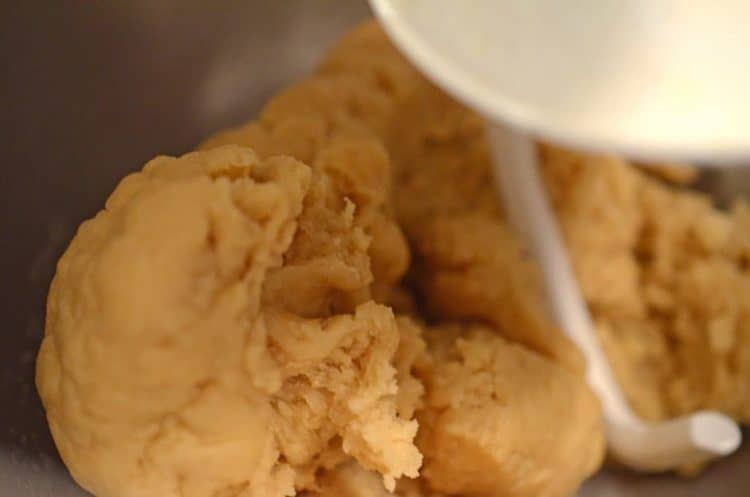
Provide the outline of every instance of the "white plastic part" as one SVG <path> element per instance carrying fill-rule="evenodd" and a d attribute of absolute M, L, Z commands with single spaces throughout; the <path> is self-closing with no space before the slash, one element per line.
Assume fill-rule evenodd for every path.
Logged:
<path fill-rule="evenodd" d="M 744 60 L 750 37 L 744 23 L 750 18 L 750 2 L 687 0 L 640 1 L 594 0 L 563 2 L 551 0 L 369 0 L 386 29 L 409 58 L 439 85 L 496 122 L 510 123 L 514 128 L 496 124 L 488 130 L 499 185 L 511 220 L 540 263 L 553 317 L 587 357 L 587 380 L 602 402 L 609 450 L 621 462 L 640 471 L 663 471 L 703 462 L 734 452 L 742 440 L 737 424 L 718 412 L 701 412 L 659 424 L 644 423 L 628 406 L 600 347 L 587 308 L 576 281 L 552 211 L 539 178 L 534 146 L 525 131 L 530 131 L 557 142 L 657 158 L 706 158 L 729 161 L 750 157 L 750 127 L 739 122 L 750 118 L 750 64 L 729 64 Z M 693 31 L 705 36 L 682 50 L 675 42 Z M 701 79 L 701 71 L 733 77 L 722 86 L 715 78 Z M 716 58 L 716 46 L 706 49 L 707 39 L 730 51 Z M 690 71 L 680 76 L 681 64 L 689 62 Z M 745 45 L 729 46 L 727 40 L 746 41 Z"/>
<path fill-rule="evenodd" d="M 615 152 L 641 159 L 739 164 L 750 159 L 750 2 L 743 0 L 393 0 L 370 0 L 371 5 L 392 37 L 417 66 L 447 90 L 492 119 L 518 127 L 550 141 L 582 148 Z"/>
<path fill-rule="evenodd" d="M 538 172 L 534 143 L 523 133 L 501 126 L 491 126 L 488 135 L 494 159 L 495 175 L 511 222 L 530 248 L 541 268 L 552 314 L 559 325 L 584 353 L 587 361 L 587 380 L 601 401 L 604 413 L 605 429 L 610 451 L 620 462 L 641 471 L 655 472 L 673 469 L 699 463 L 730 454 L 740 446 L 741 432 L 733 420 L 718 412 L 704 411 L 659 424 L 647 424 L 637 417 L 626 402 L 609 366 L 606 356 L 600 346 L 585 302 L 576 281 L 552 210 L 549 204 Z"/>

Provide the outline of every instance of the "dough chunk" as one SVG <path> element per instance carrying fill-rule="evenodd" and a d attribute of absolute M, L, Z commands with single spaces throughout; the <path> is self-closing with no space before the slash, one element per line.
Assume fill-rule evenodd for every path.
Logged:
<path fill-rule="evenodd" d="M 569 371 L 541 355 L 504 339 L 483 326 L 443 325 L 426 333 L 431 360 L 418 371 L 426 386 L 425 408 L 419 414 L 420 427 L 418 444 L 426 460 L 421 474 L 431 489 L 448 494 L 506 497 L 561 497 L 572 495 L 583 480 L 594 473 L 601 465 L 605 449 L 599 403 L 588 387 Z"/>
<path fill-rule="evenodd" d="M 45 336 L 38 357 L 37 383 L 54 439 L 68 468 L 79 483 L 98 497 L 288 496 L 310 484 L 314 471 L 353 456 L 364 468 L 379 472 L 389 488 L 401 475 L 416 476 L 422 459 L 412 441 L 417 429 L 416 421 L 397 415 L 398 373 L 393 361 L 399 344 L 399 325 L 391 310 L 366 298 L 373 279 L 368 256 L 371 239 L 356 220 L 355 206 L 344 194 L 346 183 L 286 156 L 261 159 L 249 149 L 231 146 L 174 158 L 158 157 L 120 183 L 100 213 L 82 225 L 60 261 L 49 295 Z M 417 401 L 406 398 L 400 404 L 413 406 Z"/>

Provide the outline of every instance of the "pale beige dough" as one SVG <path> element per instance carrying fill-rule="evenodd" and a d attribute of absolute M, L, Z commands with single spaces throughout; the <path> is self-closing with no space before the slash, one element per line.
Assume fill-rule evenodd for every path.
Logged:
<path fill-rule="evenodd" d="M 750 422 L 750 273 L 748 269 L 750 209 L 740 201 L 728 212 L 719 211 L 705 195 L 664 184 L 618 158 L 586 155 L 545 146 L 542 151 L 547 184 L 560 219 L 582 290 L 590 305 L 601 338 L 628 399 L 640 415 L 656 421 L 703 409 L 718 409 L 743 422 Z"/>
<path fill-rule="evenodd" d="M 429 330 L 426 334 L 430 355 L 429 361 L 418 365 L 418 376 L 426 382 L 425 408 L 419 414 L 420 429 L 417 442 L 425 457 L 422 475 L 430 488 L 448 494 L 487 496 L 562 497 L 573 494 L 582 481 L 596 471 L 601 464 L 605 448 L 598 400 L 576 375 L 541 355 L 517 344 L 510 343 L 483 326 L 444 325 Z"/>
<path fill-rule="evenodd" d="M 563 497 L 574 493 L 581 481 L 597 470 L 605 453 L 598 401 L 576 376 L 538 353 L 508 342 L 486 327 L 447 324 L 426 329 L 427 350 L 411 364 L 427 389 L 424 403 L 418 412 L 420 427 L 417 442 L 425 457 L 425 463 L 419 480 L 402 479 L 397 486 L 395 494 L 399 497 L 437 497 L 447 495 L 543 497 Z M 385 497 L 389 495 L 376 474 L 365 470 L 355 463 L 348 463 L 323 473 L 319 480 L 319 488 L 310 494 L 320 497 Z"/>
<path fill-rule="evenodd" d="M 398 375 L 408 383 L 409 367 L 399 372 L 393 364 L 399 341 L 399 325 L 391 310 L 370 300 L 369 248 L 371 239 L 355 218 L 356 205 L 341 193 L 330 177 L 286 156 L 260 160 L 251 150 L 232 146 L 175 158 L 159 157 L 122 181 L 97 217 L 83 224 L 60 261 L 49 295 L 46 333 L 38 358 L 37 382 L 54 439 L 68 468 L 80 484 L 100 497 L 130 497 L 283 496 L 311 484 L 316 468 L 331 466 L 351 456 L 365 468 L 379 472 L 388 486 L 401 475 L 416 476 L 422 458 L 413 443 L 417 422 L 397 416 Z M 283 291 L 306 297 L 303 306 L 277 296 L 279 279 L 286 281 Z M 412 412 L 417 399 L 400 398 L 401 412 Z M 315 290 L 306 287 L 317 277 Z"/>
<path fill-rule="evenodd" d="M 100 497 L 274 497 L 299 493 L 329 497 L 384 497 L 391 488 L 401 497 L 477 496 L 500 497 L 565 497 L 600 466 L 604 449 L 599 405 L 584 381 L 582 355 L 550 320 L 544 305 L 536 267 L 505 220 L 493 186 L 482 119 L 432 86 L 397 52 L 377 25 L 370 22 L 348 35 L 330 51 L 315 74 L 274 96 L 257 120 L 207 139 L 198 152 L 178 158 L 158 158 L 120 184 L 101 213 L 84 224 L 61 260 L 50 292 L 46 335 L 39 356 L 37 381 L 56 443 L 76 480 Z M 600 223 L 612 239 L 605 241 L 590 232 L 568 239 L 593 310 L 618 315 L 610 324 L 623 327 L 646 308 L 638 293 L 640 269 L 629 251 L 640 234 L 643 216 L 626 208 L 642 189 L 631 177 L 635 167 L 619 161 L 617 177 L 589 181 L 592 189 L 612 197 L 571 204 L 575 226 Z M 748 259 L 747 212 L 740 209 L 725 252 L 736 261 Z M 660 402 L 663 394 L 647 366 L 631 363 L 629 351 L 618 369 L 649 380 L 642 389 Z M 551 189 L 559 205 L 573 197 L 566 169 L 550 167 Z M 672 286 L 649 289 L 650 300 L 666 307 L 675 294 Z M 712 336 L 723 351 L 735 337 L 720 320 Z M 652 344 L 629 335 L 634 347 Z M 564 159 L 544 154 L 544 164 Z M 720 220 L 705 233 L 722 231 Z M 672 352 L 654 348 L 654 357 Z M 653 193 L 654 210 L 662 200 Z"/>
<path fill-rule="evenodd" d="M 530 452 L 547 450 L 557 455 L 545 461 L 542 456 L 533 461 L 541 472 L 561 473 L 562 491 L 570 491 L 601 462 L 601 427 L 598 423 L 599 408 L 585 384 L 580 353 L 551 322 L 544 308 L 536 269 L 513 232 L 506 225 L 491 182 L 487 150 L 481 120 L 430 85 L 396 52 L 379 27 L 369 23 L 346 37 L 326 57 L 318 73 L 273 97 L 256 121 L 212 137 L 201 145 L 204 149 L 227 143 L 238 143 L 259 149 L 261 156 L 281 152 L 316 164 L 329 142 L 356 139 L 380 144 L 392 160 L 394 187 L 384 184 L 386 193 L 393 189 L 392 202 L 385 202 L 383 211 L 395 213 L 408 237 L 414 256 L 409 279 L 418 291 L 421 309 L 398 287 L 374 295 L 402 309 L 418 313 L 426 309 L 431 320 L 473 320 L 490 323 L 485 329 L 540 353 L 527 352 L 542 366 L 545 378 L 561 371 L 565 379 L 549 382 L 550 400 L 563 397 L 572 390 L 584 400 L 586 415 L 580 420 L 569 418 L 559 426 L 559 444 L 548 439 L 526 437 Z M 524 472 L 509 469 L 495 491 L 522 496 L 533 489 Z M 501 446 L 488 447 L 495 468 L 505 466 L 514 457 Z M 582 452 L 582 457 L 560 458 L 558 454 L 567 449 Z M 524 388 L 521 376 L 514 378 L 516 393 Z M 583 427 L 591 432 L 585 439 L 577 439 Z M 478 399 L 490 409 L 494 408 L 490 399 Z M 428 444 L 429 435 L 420 435 L 421 444 Z M 407 390 L 410 383 L 399 381 L 400 389 Z M 413 384 L 415 392 L 422 390 L 418 382 Z M 510 402 L 508 416 L 513 412 L 514 402 Z M 568 444 L 568 436 L 580 442 Z M 425 412 L 430 407 L 422 406 L 417 412 Z"/>

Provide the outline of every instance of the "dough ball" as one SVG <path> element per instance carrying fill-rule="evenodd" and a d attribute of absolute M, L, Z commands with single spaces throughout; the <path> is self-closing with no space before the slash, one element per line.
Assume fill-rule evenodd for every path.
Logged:
<path fill-rule="evenodd" d="M 82 225 L 60 261 L 49 295 L 46 329 L 37 364 L 37 383 L 55 442 L 74 479 L 98 497 L 241 497 L 272 497 L 290 495 L 310 484 L 314 472 L 352 456 L 367 470 L 379 471 L 389 487 L 398 476 L 416 476 L 422 458 L 412 442 L 417 423 L 397 415 L 398 373 L 393 361 L 399 344 L 399 324 L 390 310 L 368 299 L 372 279 L 368 253 L 370 241 L 337 180 L 290 157 L 258 158 L 250 149 L 229 146 L 176 158 L 158 157 L 120 183 L 100 213 Z M 278 278 L 286 281 L 287 299 L 278 299 Z M 311 291 L 317 305 L 295 304 L 294 295 L 307 300 Z"/>

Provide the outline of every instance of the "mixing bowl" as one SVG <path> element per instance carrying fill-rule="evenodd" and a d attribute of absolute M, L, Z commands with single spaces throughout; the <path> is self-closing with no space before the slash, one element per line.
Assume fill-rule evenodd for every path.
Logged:
<path fill-rule="evenodd" d="M 0 497 L 78 497 L 87 495 L 70 479 L 54 448 L 33 382 L 35 354 L 43 332 L 45 296 L 58 258 L 81 220 L 94 214 L 120 178 L 157 154 L 181 154 L 213 130 L 249 119 L 278 88 L 311 70 L 324 49 L 354 24 L 370 15 L 365 0 L 213 0 L 130 0 L 126 2 L 4 2 L 0 9 L 0 76 L 1 226 L 3 235 L 0 316 Z M 644 477 L 608 469 L 583 486 L 581 497 L 739 497 L 750 494 L 750 447 L 746 447 L 693 480 L 684 480 L 669 476 Z M 750 182 L 713 173 L 703 184 L 715 191 L 750 189 Z"/>

